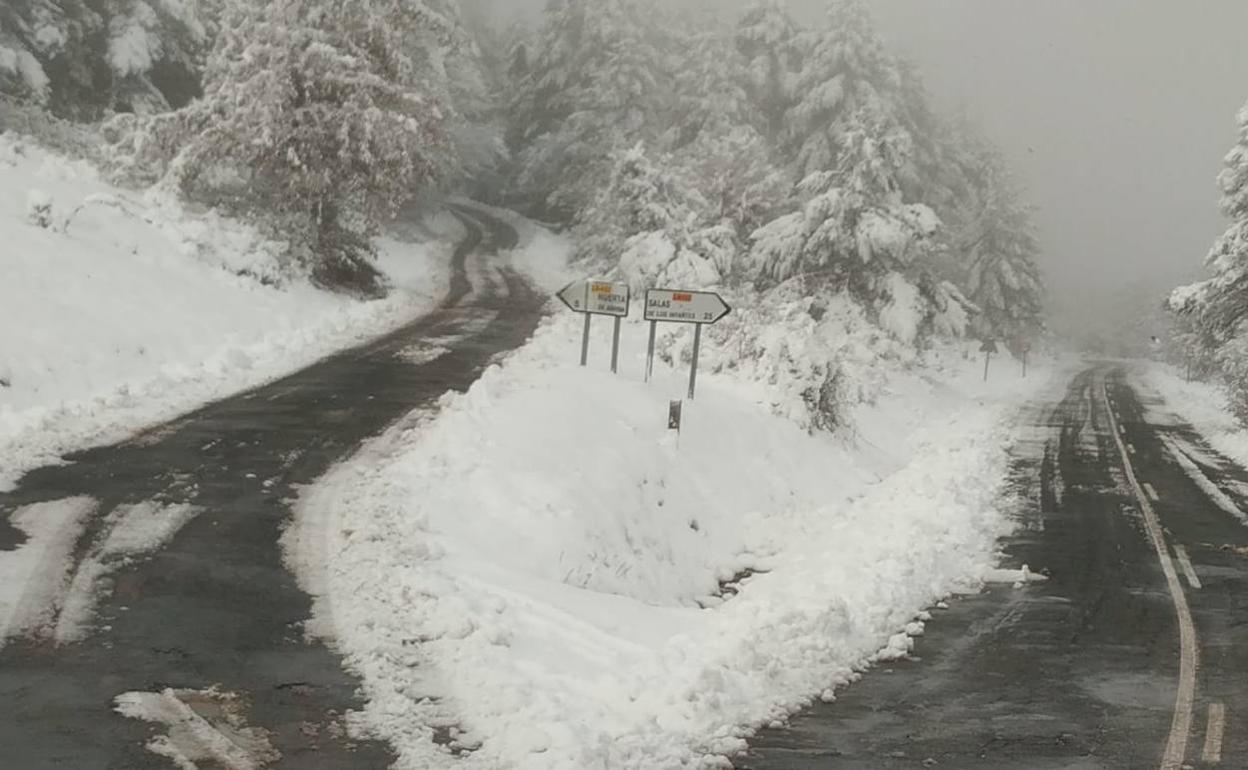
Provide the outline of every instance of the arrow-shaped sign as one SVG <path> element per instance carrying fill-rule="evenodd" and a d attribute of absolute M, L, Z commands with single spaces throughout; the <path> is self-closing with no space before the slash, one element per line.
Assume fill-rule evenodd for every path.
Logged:
<path fill-rule="evenodd" d="M 575 312 L 622 317 L 628 316 L 631 292 L 627 284 L 601 280 L 590 280 L 570 284 L 558 292 L 557 297 Z"/>
<path fill-rule="evenodd" d="M 714 324 L 732 311 L 730 307 L 717 293 L 659 289 L 653 289 L 646 292 L 644 318 L 648 321 L 702 324 Z"/>
<path fill-rule="evenodd" d="M 588 282 L 578 281 L 569 284 L 562 289 L 557 293 L 557 297 L 562 301 L 572 310 L 576 312 L 585 312 L 588 289 Z"/>

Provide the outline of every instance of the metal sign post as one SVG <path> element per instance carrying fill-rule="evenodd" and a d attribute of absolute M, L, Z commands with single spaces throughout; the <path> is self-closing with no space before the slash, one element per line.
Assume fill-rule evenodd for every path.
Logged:
<path fill-rule="evenodd" d="M 980 350 L 985 353 L 984 382 L 988 382 L 989 366 L 992 354 L 999 352 L 994 339 L 989 338 L 984 340 Z"/>
<path fill-rule="evenodd" d="M 645 382 L 649 382 L 652 376 L 653 362 L 655 351 L 657 327 L 657 321 L 650 321 L 645 374 Z"/>
<path fill-rule="evenodd" d="M 582 345 L 581 350 L 580 365 L 583 367 L 587 366 L 592 314 L 584 313 L 584 323 Z"/>
<path fill-rule="evenodd" d="M 1025 380 L 1027 376 L 1028 362 L 1028 357 L 1031 346 L 1030 342 L 1026 340 L 1023 340 L 1018 344 L 1021 352 L 1022 376 Z"/>
<path fill-rule="evenodd" d="M 717 293 L 659 289 L 650 289 L 645 294 L 644 319 L 651 322 L 650 340 L 647 353 L 647 381 L 652 372 L 657 322 L 687 323 L 695 325 L 694 345 L 688 394 L 688 399 L 694 401 L 702 326 L 714 324 L 730 313 L 731 309 Z"/>
<path fill-rule="evenodd" d="M 611 361 L 611 365 L 610 369 L 613 374 L 618 373 L 618 358 L 621 328 L 621 318 L 617 315 L 614 319 Z"/>
<path fill-rule="evenodd" d="M 580 360 L 581 366 L 587 366 L 592 315 L 614 316 L 613 342 L 611 360 L 611 373 L 617 373 L 621 319 L 629 314 L 631 295 L 630 287 L 626 284 L 603 281 L 572 282 L 557 293 L 558 298 L 572 310 L 585 315 Z"/>

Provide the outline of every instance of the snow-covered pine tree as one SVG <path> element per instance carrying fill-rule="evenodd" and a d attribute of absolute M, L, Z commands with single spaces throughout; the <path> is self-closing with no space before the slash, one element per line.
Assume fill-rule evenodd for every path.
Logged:
<path fill-rule="evenodd" d="M 414 70 L 421 73 L 422 88 L 444 109 L 445 134 L 453 146 L 457 176 L 477 183 L 480 190 L 497 184 L 496 174 L 506 154 L 503 138 L 502 116 L 496 93 L 491 83 L 489 69 L 477 39 L 488 31 L 478 17 L 476 30 L 468 28 L 458 0 L 405 0 L 409 12 L 416 23 L 408 25 L 404 39 L 405 52 L 412 61 Z"/>
<path fill-rule="evenodd" d="M 1224 167 L 1217 180 L 1222 191 L 1221 210 L 1231 224 L 1215 244 L 1206 259 L 1206 265 L 1213 274 L 1212 278 L 1196 286 L 1180 288 L 1172 299 L 1172 306 L 1179 311 L 1196 317 L 1198 325 L 1220 345 L 1246 331 L 1245 323 L 1248 319 L 1248 104 L 1238 114 L 1239 140 L 1225 158 Z"/>
<path fill-rule="evenodd" d="M 783 140 L 787 155 L 794 165 L 795 179 L 802 180 L 812 173 L 833 169 L 839 163 L 854 122 L 865 115 L 892 132 L 908 131 L 900 71 L 895 60 L 889 55 L 875 30 L 870 14 L 862 0 L 836 0 L 830 5 L 825 25 L 820 30 L 807 34 L 808 44 L 801 69 L 794 78 L 794 101 L 786 114 Z M 889 172 L 899 185 L 914 174 L 913 168 L 897 166 Z M 913 163 L 913 138 L 909 136 L 906 163 Z"/>
<path fill-rule="evenodd" d="M 980 158 L 980 167 L 974 178 L 977 188 L 976 209 L 963 236 L 969 240 L 955 246 L 967 266 L 963 283 L 968 297 L 981 311 L 976 323 L 979 334 L 1006 341 L 1007 346 L 1035 338 L 1043 329 L 1043 308 L 1044 288 L 1036 261 L 1039 250 L 1030 210 L 1024 205 L 1001 160 L 993 151 L 983 149 Z"/>
<path fill-rule="evenodd" d="M 903 275 L 929 251 L 940 221 L 926 205 L 905 202 L 895 173 L 908 162 L 909 136 L 880 116 L 861 111 L 847 120 L 838 142 L 842 147 L 839 161 L 833 169 L 811 173 L 797 188 L 806 201 L 800 211 L 776 219 L 753 233 L 752 263 L 758 277 L 776 283 L 799 277 L 838 289 L 846 289 L 870 308 L 878 310 L 899 292 L 896 275 Z"/>
<path fill-rule="evenodd" d="M 746 88 L 745 60 L 736 54 L 729 32 L 716 25 L 713 17 L 696 21 L 677 46 L 674 114 L 666 144 L 684 170 L 685 176 L 701 193 L 708 206 L 707 219 L 725 223 L 744 238 L 783 205 L 788 191 L 786 176 L 776 166 L 766 140 L 758 125 L 758 114 Z"/>
<path fill-rule="evenodd" d="M 795 75 L 802 66 L 802 46 L 798 29 L 782 0 L 755 0 L 743 13 L 738 22 L 735 37 L 735 47 L 744 64 L 743 74 L 746 91 L 760 118 L 761 128 L 770 142 L 777 143 L 783 132 L 787 113 L 792 105 Z"/>
<path fill-rule="evenodd" d="M 246 211 L 274 212 L 297 252 L 310 258 L 314 276 L 325 284 L 369 292 L 378 290 L 376 275 L 368 261 L 369 237 L 403 202 L 438 179 L 448 162 L 440 105 L 426 93 L 419 71 L 403 45 L 430 22 L 422 7 L 400 0 L 280 0 L 260 5 L 247 0 L 230 0 L 224 13 L 222 31 L 206 71 L 204 97 L 176 115 L 157 122 L 155 143 L 180 149 L 169 175 L 187 192 Z"/>
<path fill-rule="evenodd" d="M 668 156 L 652 159 L 640 144 L 626 151 L 615 153 L 610 182 L 597 193 L 592 204 L 583 209 L 577 221 L 578 257 L 602 271 L 617 266 L 624 278 L 637 289 L 668 283 L 705 287 L 719 282 L 735 253 L 734 231 L 705 221 L 708 205 Z"/>
<path fill-rule="evenodd" d="M 660 75 L 666 59 L 655 42 L 660 36 L 655 22 L 657 10 L 645 0 L 550 0 L 535 47 L 511 105 L 510 122 L 519 129 L 510 133 L 517 156 L 517 186 L 543 216 L 569 221 L 609 179 L 612 153 L 640 142 L 655 143 L 662 131 L 671 78 Z"/>
<path fill-rule="evenodd" d="M 93 117 L 106 107 L 109 85 L 103 59 L 106 49 L 106 20 L 82 0 L 10 0 L 0 4 L 0 87 L 5 93 L 30 100 L 47 107 L 60 117 L 76 119 Z"/>
<path fill-rule="evenodd" d="M 36 101 L 61 117 L 94 121 L 110 111 L 153 112 L 184 104 L 199 93 L 199 71 L 210 42 L 206 23 L 215 10 L 216 0 L 202 3 L 167 0 L 152 3 L 145 0 L 10 0 L 0 5 L 0 91 Z"/>
<path fill-rule="evenodd" d="M 1191 353 L 1196 361 L 1215 361 L 1222 378 L 1231 389 L 1234 401 L 1242 419 L 1248 420 L 1248 104 L 1237 113 L 1239 139 L 1224 160 L 1224 167 L 1217 180 L 1222 192 L 1220 205 L 1223 213 L 1230 221 L 1228 228 L 1215 243 L 1204 262 L 1213 276 L 1202 282 L 1176 289 L 1167 301 L 1170 310 L 1180 316 L 1180 326 L 1185 342 L 1193 346 Z"/>
<path fill-rule="evenodd" d="M 114 0 L 112 14 L 108 22 L 108 43 L 107 62 L 113 78 L 113 109 L 124 112 L 153 113 L 183 106 L 201 93 L 200 77 L 205 57 L 210 44 L 209 32 L 201 15 L 212 6 L 180 0 L 149 2 L 142 0 Z"/>

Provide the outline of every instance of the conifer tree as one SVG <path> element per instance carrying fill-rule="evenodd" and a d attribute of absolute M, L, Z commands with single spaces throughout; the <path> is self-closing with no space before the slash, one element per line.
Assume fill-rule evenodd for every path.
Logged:
<path fill-rule="evenodd" d="M 423 8 L 398 0 L 282 0 L 260 5 L 244 0 L 230 0 L 223 18 L 223 29 L 206 71 L 204 98 L 159 125 L 157 141 L 180 149 L 170 173 L 183 190 L 243 209 L 259 208 L 285 221 L 284 232 L 299 240 L 294 245 L 311 259 L 315 276 L 326 284 L 376 292 L 375 273 L 367 264 L 368 238 L 406 199 L 437 180 L 450 161 L 443 133 L 442 109 L 423 87 L 427 73 L 406 53 L 405 42 L 432 23 Z"/>

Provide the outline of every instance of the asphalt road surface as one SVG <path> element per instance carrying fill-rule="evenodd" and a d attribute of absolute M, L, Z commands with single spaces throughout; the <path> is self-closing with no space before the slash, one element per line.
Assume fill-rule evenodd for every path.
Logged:
<path fill-rule="evenodd" d="M 956 598 L 929 623 L 910 660 L 881 666 L 838 694 L 835 703 L 815 705 L 793 718 L 789 726 L 760 733 L 736 766 L 741 770 L 818 770 L 914 768 L 1074 769 L 1115 768 L 1248 768 L 1248 528 L 1234 514 L 1248 508 L 1248 475 L 1209 449 L 1191 429 L 1172 419 L 1148 420 L 1145 405 L 1120 368 L 1104 364 L 1075 376 L 1060 403 L 1037 406 L 1016 450 L 1011 479 L 1021 531 L 1006 546 L 1008 561 L 1050 574 L 1049 581 L 1023 587 L 995 586 L 978 595 Z"/>
<path fill-rule="evenodd" d="M 497 249 L 513 246 L 517 234 L 504 223 L 476 211 L 458 210 L 470 234 L 456 251 L 451 292 L 433 313 L 375 343 L 334 356 L 277 382 L 203 408 L 124 443 L 75 454 L 67 465 L 32 471 L 13 493 L 0 495 L 0 550 L 14 550 L 24 537 L 9 521 L 24 506 L 86 496 L 96 505 L 74 549 L 74 584 L 99 589 L 96 619 L 81 642 L 57 643 L 58 617 L 0 650 L 0 767 L 14 770 L 136 770 L 174 766 L 144 745 L 170 743 L 208 768 L 257 766 L 310 770 L 387 767 L 394 760 L 386 745 L 352 742 L 343 734 L 341 714 L 357 706 L 356 683 L 329 649 L 304 637 L 311 602 L 283 566 L 278 540 L 298 489 L 412 409 L 431 404 L 447 390 L 466 390 L 493 358 L 524 343 L 538 323 L 544 301 L 514 272 L 489 264 Z M 114 563 L 105 579 L 90 579 L 118 520 L 109 512 L 146 502 L 193 506 L 198 513 L 158 553 Z M 124 693 L 167 693 L 162 703 L 183 725 L 177 730 L 117 714 L 114 700 Z M 222 757 L 216 730 L 236 747 L 254 744 L 254 757 Z M 434 339 L 441 355 L 422 355 Z"/>

